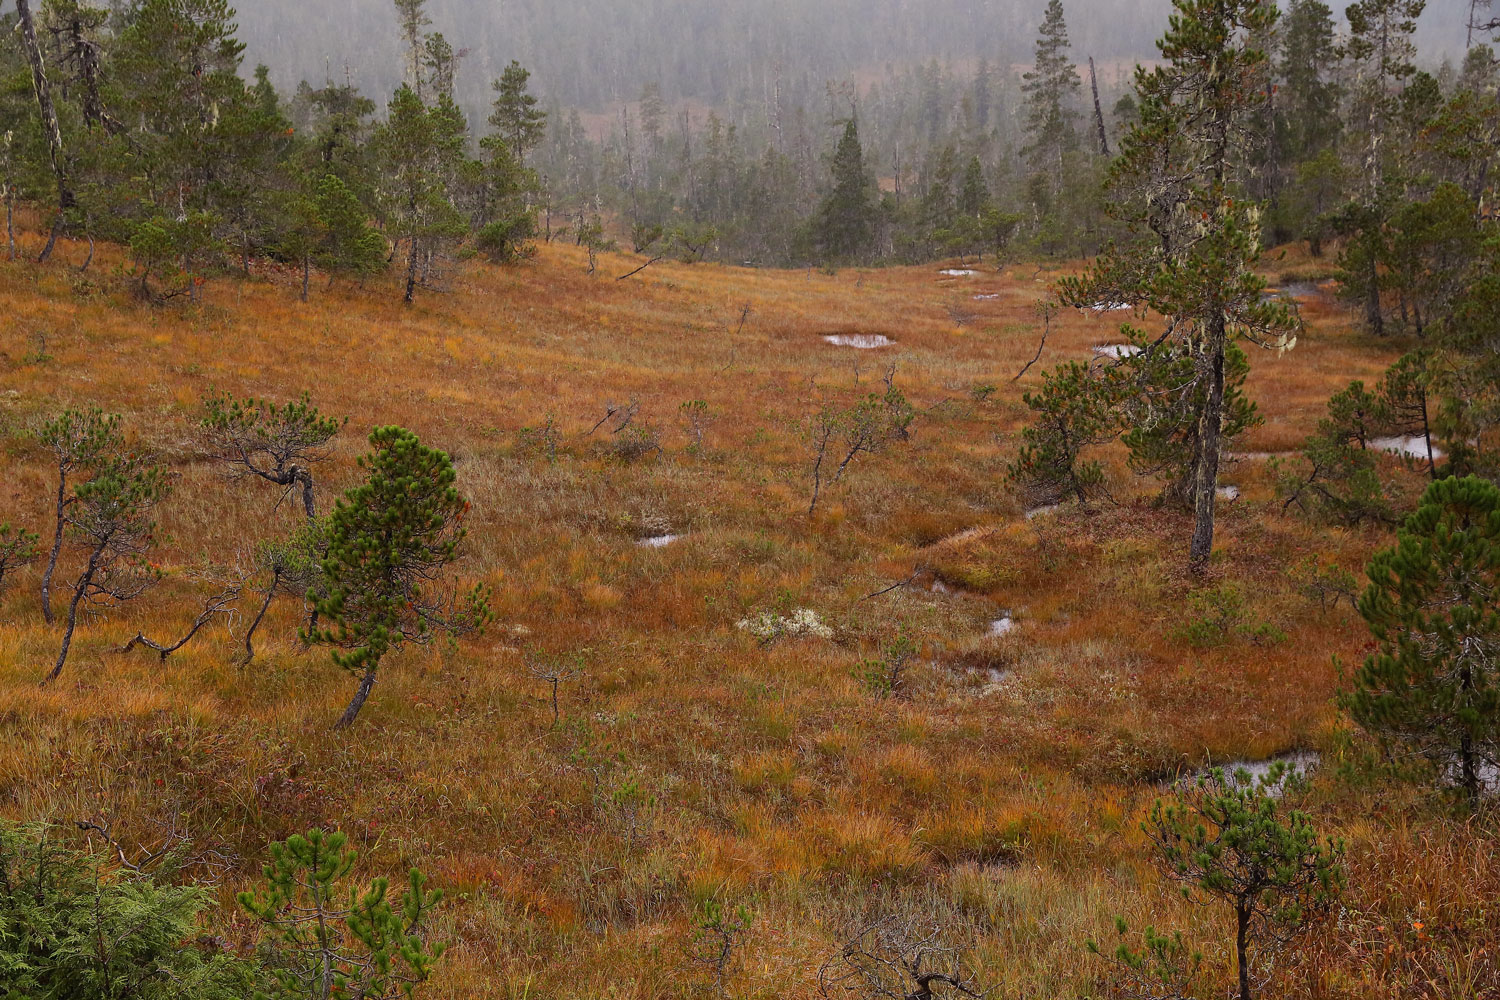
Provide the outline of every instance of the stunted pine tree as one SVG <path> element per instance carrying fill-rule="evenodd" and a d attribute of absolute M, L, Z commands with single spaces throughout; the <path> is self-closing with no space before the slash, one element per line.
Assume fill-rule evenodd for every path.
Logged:
<path fill-rule="evenodd" d="M 386 267 L 387 245 L 385 239 L 370 223 L 368 213 L 348 185 L 334 173 L 300 176 L 296 190 L 289 197 L 289 217 L 279 247 L 287 257 L 300 263 L 302 272 L 300 299 L 307 302 L 312 267 L 316 266 L 332 278 L 340 275 L 361 278 L 378 273 Z"/>
<path fill-rule="evenodd" d="M 397 426 L 377 427 L 370 436 L 371 454 L 359 460 L 367 481 L 345 493 L 329 519 L 323 565 L 325 596 L 310 594 L 328 627 L 311 630 L 306 638 L 315 643 L 334 646 L 334 663 L 361 678 L 356 692 L 336 728 L 352 725 L 372 689 L 384 655 L 409 643 L 426 644 L 439 635 L 457 636 L 481 630 L 491 618 L 486 590 L 479 584 L 461 596 L 437 591 L 437 579 L 456 558 L 466 532 L 462 523 L 469 506 L 454 486 L 455 471 L 447 454 L 423 445 L 413 433 Z"/>
<path fill-rule="evenodd" d="M 1168 875 L 1198 893 L 1228 903 L 1234 911 L 1237 1000 L 1253 1000 L 1254 967 L 1269 972 L 1273 953 L 1334 907 L 1343 885 L 1343 843 L 1320 836 L 1308 815 L 1297 810 L 1282 811 L 1277 795 L 1288 778 L 1285 763 L 1272 766 L 1270 773 L 1254 780 L 1246 770 L 1227 776 L 1221 769 L 1202 779 L 1176 803 L 1157 803 L 1143 827 Z"/>
<path fill-rule="evenodd" d="M 1366 569 L 1370 583 L 1357 604 L 1379 647 L 1361 666 L 1342 702 L 1354 720 L 1399 754 L 1418 758 L 1432 768 L 1440 784 L 1459 787 L 1471 803 L 1478 801 L 1486 777 L 1500 762 L 1500 491 L 1491 482 L 1473 477 L 1442 479 L 1429 486 L 1419 507 L 1398 530 L 1396 544 L 1374 555 Z"/>
<path fill-rule="evenodd" d="M 1022 433 L 1023 445 L 1015 462 L 1008 467 L 1007 477 L 1024 491 L 1027 505 L 1045 505 L 1071 498 L 1083 503 L 1105 492 L 1103 468 L 1098 461 L 1083 458 L 1085 451 L 1114 439 L 1119 431 L 1113 408 L 1113 391 L 1110 372 L 1079 362 L 1066 362 L 1045 376 L 1041 392 L 1024 394 L 1023 401 L 1035 416 Z"/>
<path fill-rule="evenodd" d="M 36 434 L 38 442 L 51 452 L 56 465 L 57 481 L 54 509 L 54 532 L 47 562 L 42 575 L 40 597 L 44 618 L 50 625 L 54 620 L 51 598 L 51 585 L 63 543 L 68 512 L 79 499 L 74 479 L 102 462 L 123 445 L 118 431 L 120 418 L 117 414 L 106 414 L 96 406 L 83 409 L 67 408 L 54 419 L 43 424 Z"/>
<path fill-rule="evenodd" d="M 1081 81 L 1069 56 L 1070 46 L 1061 0 L 1049 0 L 1035 46 L 1034 68 L 1023 75 L 1024 125 L 1027 142 L 1023 154 L 1032 172 L 1046 177 L 1054 199 L 1063 187 L 1065 157 L 1079 147 L 1077 124 L 1079 117 L 1077 103 L 1081 96 Z"/>
<path fill-rule="evenodd" d="M 1232 187 L 1236 177 L 1242 176 L 1258 142 L 1252 131 L 1263 104 L 1262 84 L 1266 57 L 1250 40 L 1270 34 L 1278 12 L 1271 0 L 1176 0 L 1171 26 L 1159 44 L 1164 63 L 1154 69 L 1138 68 L 1135 83 L 1139 114 L 1110 170 L 1111 211 L 1125 224 L 1126 236 L 1108 246 L 1083 276 L 1060 283 L 1064 301 L 1085 308 L 1105 301 L 1147 309 L 1163 319 L 1163 332 L 1145 348 L 1149 353 L 1163 347 L 1192 361 L 1191 379 L 1195 385 L 1198 459 L 1190 492 L 1196 515 L 1188 559 L 1195 570 L 1205 568 L 1212 550 L 1218 475 L 1226 414 L 1226 383 L 1230 343 L 1240 337 L 1280 351 L 1292 347 L 1298 322 L 1285 304 L 1263 301 L 1264 281 L 1255 273 L 1260 251 L 1259 210 Z"/>
<path fill-rule="evenodd" d="M 496 95 L 488 122 L 492 129 L 501 136 L 518 161 L 524 165 L 526 154 L 540 143 L 546 132 L 547 113 L 537 107 L 537 98 L 528 91 L 530 72 L 513 59 L 503 72 L 501 78 L 492 82 L 492 88 Z"/>
<path fill-rule="evenodd" d="M 305 391 L 299 399 L 283 404 L 253 398 L 239 399 L 220 391 L 205 397 L 202 425 L 218 458 L 228 466 L 232 476 L 255 477 L 284 488 L 286 492 L 298 489 L 306 517 L 310 520 L 317 515 L 311 467 L 325 456 L 325 447 L 348 420 L 322 416 Z"/>
<path fill-rule="evenodd" d="M 94 467 L 92 477 L 78 487 L 75 501 L 67 510 L 68 529 L 87 558 L 72 587 L 61 646 L 55 664 L 42 683 L 46 684 L 56 679 L 64 668 L 78 620 L 80 607 L 86 602 L 98 605 L 119 604 L 137 597 L 158 580 L 161 573 L 145 559 L 155 540 L 154 508 L 167 496 L 170 486 L 165 469 L 136 454 L 111 455 Z"/>
<path fill-rule="evenodd" d="M 267 933 L 265 964 L 279 989 L 274 996 L 312 1000 L 345 997 L 385 1000 L 410 999 L 417 988 L 428 980 L 447 945 L 431 941 L 430 913 L 442 900 L 443 892 L 426 888 L 426 878 L 415 868 L 410 869 L 403 891 L 393 896 L 387 878 L 376 878 L 363 890 L 346 884 L 359 855 L 347 846 L 347 834 L 314 829 L 270 846 L 271 861 L 263 866 L 264 882 L 254 890 L 237 893 L 237 902 Z"/>

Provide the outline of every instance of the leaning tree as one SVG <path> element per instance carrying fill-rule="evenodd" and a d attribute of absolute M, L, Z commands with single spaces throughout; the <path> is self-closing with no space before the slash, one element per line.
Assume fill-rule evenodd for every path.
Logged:
<path fill-rule="evenodd" d="M 335 647 L 333 657 L 336 664 L 361 678 L 357 690 L 336 727 L 352 725 L 372 689 L 384 655 L 409 643 L 424 644 L 441 635 L 456 636 L 480 631 L 491 619 L 487 589 L 478 584 L 461 595 L 438 586 L 439 576 L 456 559 L 466 531 L 462 523 L 470 506 L 455 487 L 454 465 L 444 452 L 423 445 L 414 433 L 398 426 L 377 427 L 370 435 L 371 454 L 359 460 L 367 475 L 365 482 L 346 492 L 329 518 L 322 572 L 325 594 L 309 593 L 326 625 L 306 632 L 308 641 Z"/>

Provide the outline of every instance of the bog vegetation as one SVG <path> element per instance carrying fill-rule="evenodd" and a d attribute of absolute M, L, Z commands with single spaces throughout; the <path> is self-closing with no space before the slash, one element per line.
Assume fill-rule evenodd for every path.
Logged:
<path fill-rule="evenodd" d="M 553 169 L 575 125 L 543 110 L 519 64 L 504 71 L 481 139 L 454 97 L 462 60 L 418 0 L 396 0 L 405 78 L 381 113 L 349 83 L 277 95 L 264 71 L 245 81 L 231 10 L 220 0 L 142 0 L 105 10 L 72 0 L 20 1 L 0 25 L 0 173 L 9 245 L 0 266 L 0 730 L 0 996 L 20 998 L 646 997 L 1408 997 L 1500 995 L 1495 795 L 1500 786 L 1500 374 L 1495 367 L 1500 233 L 1488 209 L 1500 112 L 1490 4 L 1475 0 L 1463 67 L 1428 67 L 1413 44 L 1421 0 L 1359 0 L 1340 26 L 1318 0 L 1178 0 L 1154 61 L 1110 110 L 1075 64 L 1061 0 L 1040 9 L 1034 64 L 1018 77 L 1015 154 L 964 116 L 932 119 L 922 171 L 865 154 L 878 88 L 843 90 L 826 165 L 771 145 L 751 164 L 723 137 L 678 155 L 654 106 L 643 146 L 574 148 L 571 175 Z M 726 266 L 746 256 L 798 270 Z"/>

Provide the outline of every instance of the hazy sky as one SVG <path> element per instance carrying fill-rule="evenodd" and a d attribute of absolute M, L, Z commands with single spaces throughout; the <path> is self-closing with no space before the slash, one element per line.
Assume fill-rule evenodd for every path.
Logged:
<path fill-rule="evenodd" d="M 714 104 L 760 84 L 759 77 L 776 69 L 829 77 L 933 58 L 969 62 L 982 55 L 1004 64 L 1026 59 L 1046 0 L 430 0 L 431 30 L 443 32 L 456 47 L 469 49 L 464 70 L 475 93 L 512 57 L 532 68 L 538 88 L 567 102 L 596 105 L 635 97 L 644 83 L 655 79 L 667 93 Z M 386 93 L 399 77 L 395 19 L 390 0 L 262 0 L 240 5 L 239 18 L 250 62 L 268 62 L 283 87 L 303 78 L 341 77 L 345 66 L 372 95 Z M 1171 0 L 1064 0 L 1076 54 L 1114 61 L 1149 56 L 1166 23 Z M 1432 0 L 1421 20 L 1424 49 L 1457 54 L 1463 44 L 1468 0 Z"/>

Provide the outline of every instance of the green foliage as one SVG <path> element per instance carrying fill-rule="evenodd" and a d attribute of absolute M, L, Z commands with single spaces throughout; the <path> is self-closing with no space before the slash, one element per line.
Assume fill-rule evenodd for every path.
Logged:
<path fill-rule="evenodd" d="M 1245 770 L 1227 779 L 1221 768 L 1204 777 L 1176 803 L 1157 802 L 1143 827 L 1167 875 L 1183 883 L 1185 895 L 1195 891 L 1228 903 L 1234 909 L 1240 1000 L 1251 1000 L 1251 964 L 1292 939 L 1333 906 L 1343 885 L 1343 843 L 1319 837 L 1310 817 L 1295 809 L 1283 811 L 1277 794 L 1289 780 L 1285 764 L 1277 764 L 1255 782 Z"/>
<path fill-rule="evenodd" d="M 194 297 L 201 278 L 199 270 L 221 246 L 214 233 L 216 218 L 208 212 L 194 212 L 181 218 L 155 217 L 137 225 L 129 240 L 130 256 L 136 267 L 139 293 L 148 300 L 158 301 L 184 294 Z M 155 293 L 150 286 L 153 279 L 165 287 Z"/>
<path fill-rule="evenodd" d="M 1241 590 L 1232 583 L 1192 592 L 1188 598 L 1185 620 L 1173 630 L 1174 638 L 1196 648 L 1207 648 L 1221 645 L 1238 636 L 1259 645 L 1272 645 L 1285 641 L 1287 637 L 1285 632 L 1269 622 L 1246 622 L 1245 617 L 1245 599 Z"/>
<path fill-rule="evenodd" d="M 270 846 L 272 861 L 263 868 L 265 883 L 260 889 L 236 895 L 241 908 L 259 921 L 268 938 L 261 957 L 281 992 L 269 995 L 267 1000 L 325 1000 L 339 995 L 376 1000 L 410 997 L 428 978 L 447 945 L 425 941 L 427 917 L 443 898 L 441 890 L 427 890 L 425 877 L 413 867 L 402 895 L 392 901 L 386 878 L 375 878 L 363 892 L 343 885 L 357 858 L 344 833 L 314 829 Z"/>
<path fill-rule="evenodd" d="M 1368 521 L 1384 524 L 1393 518 L 1390 504 L 1377 472 L 1375 457 L 1368 444 L 1377 431 L 1382 412 L 1381 399 L 1366 390 L 1362 382 L 1356 381 L 1329 399 L 1327 416 L 1320 420 L 1317 430 L 1303 443 L 1303 457 L 1308 469 L 1302 473 L 1283 470 L 1279 461 L 1274 466 L 1278 495 L 1284 498 L 1283 510 L 1294 506 L 1315 519 L 1332 523 L 1353 525 Z"/>
<path fill-rule="evenodd" d="M 513 59 L 502 73 L 501 79 L 491 82 L 496 95 L 488 122 L 518 159 L 524 161 L 526 153 L 535 147 L 545 133 L 547 114 L 537 108 L 537 100 L 528 90 L 530 72 Z"/>
<path fill-rule="evenodd" d="M 3 589 L 5 578 L 9 573 L 34 562 L 39 556 L 39 535 L 22 528 L 13 529 L 9 522 L 0 522 L 0 589 Z"/>
<path fill-rule="evenodd" d="M 854 671 L 854 676 L 863 688 L 879 700 L 901 692 L 906 671 L 916 657 L 918 651 L 916 642 L 912 639 L 905 626 L 901 625 L 892 639 L 881 646 L 879 657 L 862 662 Z"/>
<path fill-rule="evenodd" d="M 1087 309 L 1102 301 L 1149 309 L 1163 319 L 1166 334 L 1142 363 L 1154 367 L 1161 347 L 1161 360 L 1182 359 L 1192 383 L 1175 388 L 1183 406 L 1179 415 L 1162 426 L 1179 430 L 1150 437 L 1179 451 L 1178 441 L 1191 425 L 1198 427 L 1191 493 L 1196 514 L 1188 561 L 1201 569 L 1211 554 L 1215 520 L 1217 471 L 1222 448 L 1220 428 L 1235 423 L 1232 342 L 1244 339 L 1281 352 L 1293 346 L 1299 323 L 1285 304 L 1264 300 L 1265 282 L 1256 274 L 1260 252 L 1260 209 L 1236 189 L 1235 179 L 1252 170 L 1259 150 L 1255 136 L 1264 129 L 1262 80 L 1268 59 L 1257 43 L 1274 29 L 1279 11 L 1269 0 L 1176 0 L 1168 32 L 1159 43 L 1162 63 L 1136 73 L 1137 117 L 1108 176 L 1112 212 L 1124 227 L 1124 236 L 1107 246 L 1085 274 L 1059 283 L 1064 303 Z"/>
<path fill-rule="evenodd" d="M 716 897 L 708 897 L 702 901 L 693 917 L 694 928 L 690 954 L 692 958 L 709 968 L 714 977 L 715 985 L 723 994 L 725 976 L 730 970 L 735 950 L 743 936 L 749 931 L 754 921 L 755 913 L 748 905 L 740 904 L 730 910 Z"/>
<path fill-rule="evenodd" d="M 1500 640 L 1500 489 L 1477 477 L 1441 479 L 1429 486 L 1419 506 L 1398 531 L 1396 545 L 1377 553 L 1367 566 L 1368 585 L 1357 605 L 1379 646 L 1356 673 L 1341 702 L 1354 720 L 1394 751 L 1421 759 L 1434 770 L 1439 784 L 1459 786 L 1471 801 L 1478 800 L 1487 770 L 1500 763 L 1500 678 L 1495 651 Z"/>
<path fill-rule="evenodd" d="M 434 258 L 466 233 L 468 227 L 453 198 L 463 162 L 467 127 L 461 112 L 448 96 L 440 94 L 437 103 L 429 108 L 412 88 L 404 85 L 396 90 L 389 104 L 386 121 L 377 127 L 370 143 L 384 168 L 380 203 L 393 241 L 406 244 L 405 301 L 412 302 L 416 285 L 427 280 Z"/>
<path fill-rule="evenodd" d="M 832 187 L 819 208 L 817 220 L 817 241 L 825 261 L 858 261 L 871 250 L 876 216 L 875 184 L 866 167 L 856 119 L 852 117 L 847 120 L 831 161 Z"/>
<path fill-rule="evenodd" d="M 1165 499 L 1186 510 L 1194 507 L 1193 491 L 1202 450 L 1200 415 L 1208 404 L 1209 382 L 1198 377 L 1197 362 L 1185 344 L 1163 344 L 1153 348 L 1138 332 L 1126 329 L 1136 352 L 1120 361 L 1121 377 L 1130 388 L 1121 392 L 1121 421 L 1128 427 L 1122 438 L 1129 450 L 1129 465 L 1138 475 L 1160 475 L 1166 479 Z M 1243 386 L 1249 371 L 1248 359 L 1235 343 L 1228 343 L 1224 350 L 1220 434 L 1221 449 L 1227 450 L 1234 438 L 1262 422 L 1254 403 L 1244 395 Z"/>
<path fill-rule="evenodd" d="M 1189 947 L 1179 931 L 1164 936 L 1148 925 L 1139 935 L 1139 947 L 1134 949 L 1130 945 L 1132 936 L 1125 918 L 1116 916 L 1116 932 L 1119 939 L 1114 952 L 1107 954 L 1099 944 L 1091 939 L 1086 942 L 1087 950 L 1114 965 L 1116 986 L 1125 996 L 1144 997 L 1189 997 L 1195 995 L 1194 988 L 1202 964 L 1202 952 Z"/>
<path fill-rule="evenodd" d="M 387 245 L 384 237 L 369 223 L 368 212 L 348 184 L 334 173 L 303 176 L 291 202 L 291 223 L 284 232 L 280 246 L 281 252 L 304 265 L 304 270 L 315 266 L 331 276 L 347 276 L 360 279 L 379 273 L 386 267 Z"/>
<path fill-rule="evenodd" d="M 1357 608 L 1357 580 L 1354 574 L 1335 564 L 1322 565 L 1316 557 L 1309 557 L 1294 569 L 1293 578 L 1299 585 L 1299 592 L 1310 600 L 1316 600 L 1323 611 L 1338 607 L 1339 601 L 1347 601 L 1351 609 Z"/>
<path fill-rule="evenodd" d="M 254 476 L 289 489 L 299 485 L 303 488 L 305 513 L 310 518 L 315 517 L 310 466 L 325 457 L 325 446 L 347 423 L 347 418 L 324 417 L 312 403 L 306 391 L 296 400 L 281 404 L 252 397 L 241 399 L 224 392 L 212 391 L 204 397 L 204 416 L 201 423 L 218 458 L 230 465 L 236 474 Z"/>
<path fill-rule="evenodd" d="M 886 374 L 886 390 L 884 394 L 871 393 L 852 406 L 842 407 L 835 403 L 827 403 L 809 420 L 805 433 L 814 455 L 813 492 L 808 513 L 815 511 L 825 480 L 837 484 L 857 455 L 879 452 L 892 443 L 908 440 L 910 427 L 918 414 L 895 382 L 895 370 L 893 366 Z"/>
<path fill-rule="evenodd" d="M 1106 443 L 1119 434 L 1114 407 L 1116 384 L 1110 371 L 1078 362 L 1066 362 L 1046 375 L 1040 392 L 1024 394 L 1023 400 L 1034 416 L 1032 421 L 1022 432 L 1022 446 L 1017 458 L 1007 469 L 1008 479 L 1024 491 L 1029 504 L 1049 504 L 1071 496 L 1082 502 L 1106 493 L 1102 466 L 1096 461 L 1085 461 L 1082 457 L 1086 449 Z"/>
<path fill-rule="evenodd" d="M 352 723 L 369 691 L 383 655 L 407 642 L 427 643 L 437 634 L 453 636 L 481 630 L 491 618 L 487 590 L 478 584 L 461 597 L 435 594 L 430 585 L 456 557 L 466 531 L 462 524 L 469 506 L 454 486 L 455 472 L 447 454 L 421 444 L 415 434 L 400 427 L 377 427 L 370 435 L 371 454 L 359 460 L 367 481 L 345 493 L 330 516 L 323 570 L 327 595 L 308 594 L 321 616 L 331 624 L 308 633 L 308 641 L 334 646 L 334 663 L 362 677 L 360 689 L 340 725 Z"/>
<path fill-rule="evenodd" d="M 1062 188 L 1066 157 L 1078 148 L 1077 120 L 1081 83 L 1072 58 L 1061 0 L 1049 0 L 1035 45 L 1034 67 L 1023 75 L 1024 125 L 1027 142 L 1022 154 L 1032 172 L 1047 179 L 1050 197 L 1055 198 Z"/>
<path fill-rule="evenodd" d="M 202 917 L 213 906 L 213 894 L 203 886 L 172 885 L 170 866 L 151 874 L 120 868 L 111 857 L 69 847 L 63 830 L 42 824 L 23 826 L 0 821 L 0 999 L 17 1000 L 239 1000 L 256 994 L 255 968 L 215 949 L 196 944 L 203 930 Z"/>

